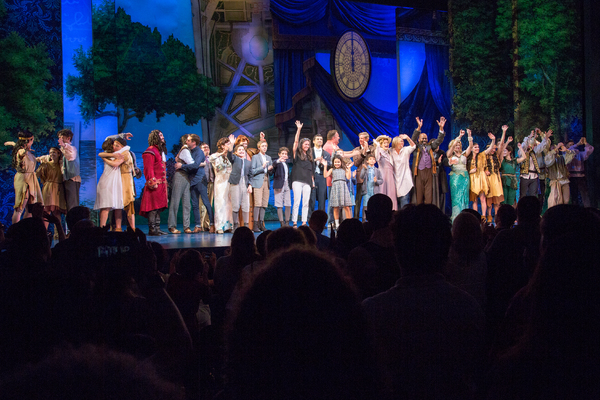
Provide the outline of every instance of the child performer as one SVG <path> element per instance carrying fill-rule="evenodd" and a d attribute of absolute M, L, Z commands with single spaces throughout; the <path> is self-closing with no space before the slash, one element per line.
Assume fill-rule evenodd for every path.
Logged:
<path fill-rule="evenodd" d="M 6 142 L 5 145 L 10 145 L 14 146 L 12 153 L 12 164 L 17 171 L 14 178 L 15 199 L 14 210 L 12 220 L 13 224 L 18 223 L 24 210 L 25 212 L 25 219 L 32 216 L 26 208 L 28 204 L 43 203 L 43 196 L 35 172 L 37 161 L 31 149 L 34 137 L 32 133 L 28 131 L 22 131 L 18 133 L 19 139 L 17 143 L 11 142 Z"/>
<path fill-rule="evenodd" d="M 326 163 L 322 163 L 324 170 L 324 177 L 326 178 L 332 175 L 332 183 L 329 200 L 334 214 L 335 229 L 339 228 L 339 223 L 340 209 L 344 209 L 346 219 L 352 218 L 351 209 L 352 205 L 353 205 L 346 181 L 351 178 L 351 172 L 350 165 L 345 165 L 342 159 L 339 155 L 333 157 L 332 165 L 332 169 L 327 169 Z"/>
<path fill-rule="evenodd" d="M 243 145 L 237 145 L 234 150 L 235 156 L 232 156 L 232 171 L 229 178 L 231 203 L 232 203 L 232 217 L 234 224 L 233 229 L 235 230 L 239 225 L 239 209 L 242 208 L 243 225 L 247 226 L 249 222 L 249 215 L 250 207 L 249 196 L 252 191 L 252 187 L 250 183 L 251 162 L 247 160 L 247 156 L 246 151 Z"/>
<path fill-rule="evenodd" d="M 39 158 L 42 163 L 36 172 L 37 177 L 41 180 L 43 185 L 42 189 L 42 193 L 45 211 L 54 215 L 60 220 L 60 213 L 66 213 L 66 204 L 64 192 L 62 168 L 63 156 L 59 148 L 55 147 L 51 147 L 48 156 Z M 48 228 L 48 221 L 44 221 L 46 228 Z"/>
<path fill-rule="evenodd" d="M 292 188 L 294 195 L 294 199 L 292 215 L 293 227 L 297 226 L 298 214 L 301 198 L 302 200 L 302 225 L 306 225 L 308 218 L 308 210 L 311 191 L 314 184 L 314 171 L 310 139 L 306 138 L 299 139 L 300 133 L 303 125 L 300 121 L 296 121 L 296 125 L 297 129 L 293 146 Z"/>
<path fill-rule="evenodd" d="M 72 208 L 79 205 L 79 195 L 81 183 L 80 170 L 80 164 L 78 151 L 71 143 L 74 135 L 72 131 L 68 129 L 63 129 L 58 132 L 58 141 L 60 149 L 63 154 L 62 168 L 63 176 L 64 195 L 66 200 L 67 212 Z"/>
<path fill-rule="evenodd" d="M 260 139 L 257 145 L 259 152 L 252 157 L 251 166 L 251 184 L 253 188 L 254 199 L 253 226 L 253 231 L 256 232 L 266 231 L 264 220 L 266 209 L 268 206 L 270 183 L 269 176 L 273 171 L 273 163 L 271 157 L 266 154 L 268 145 L 264 138 L 264 133 L 260 132 Z"/>
<path fill-rule="evenodd" d="M 381 171 L 375 167 L 376 159 L 375 155 L 371 153 L 372 154 L 367 155 L 366 162 L 360 170 L 360 176 L 363 183 L 362 187 L 363 209 L 363 220 L 365 219 L 368 201 L 371 196 L 380 192 L 380 188 L 383 183 L 383 177 Z"/>
<path fill-rule="evenodd" d="M 291 198 L 289 172 L 289 163 L 288 159 L 289 149 L 286 147 L 281 147 L 278 152 L 279 158 L 273 162 L 274 174 L 273 186 L 274 192 L 274 201 L 281 227 L 289 225 L 291 210 Z M 285 207 L 285 218 L 284 216 L 284 212 L 283 207 Z"/>
<path fill-rule="evenodd" d="M 113 146 L 114 139 L 106 139 L 102 146 L 103 151 L 98 155 L 105 163 L 103 173 L 98 182 L 95 205 L 94 210 L 100 210 L 99 223 L 101 227 L 105 227 L 110 210 L 119 210 L 123 209 L 122 182 L 120 170 L 120 166 L 124 161 L 123 157 L 119 157 L 114 151 Z M 121 231 L 121 218 L 115 218 L 116 227 L 116 231 Z M 120 150 L 123 151 L 129 151 L 129 146 Z"/>
<path fill-rule="evenodd" d="M 470 199 L 473 203 L 472 208 L 477 211 L 478 209 L 477 199 L 479 199 L 481 204 L 482 210 L 481 214 L 483 219 L 485 219 L 486 211 L 487 208 L 486 197 L 489 192 L 489 189 L 487 177 L 487 155 L 493 151 L 495 140 L 495 136 L 491 133 L 487 134 L 492 140 L 491 144 L 486 151 L 480 154 L 480 149 L 478 144 L 474 144 L 471 155 L 467 162 L 470 176 Z"/>

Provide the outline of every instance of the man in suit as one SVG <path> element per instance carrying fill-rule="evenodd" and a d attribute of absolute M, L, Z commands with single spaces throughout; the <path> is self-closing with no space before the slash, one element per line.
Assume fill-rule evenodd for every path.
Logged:
<path fill-rule="evenodd" d="M 286 147 L 281 147 L 278 151 L 279 158 L 273 162 L 274 174 L 273 184 L 274 194 L 274 201 L 281 227 L 289 225 L 292 204 L 291 203 L 291 195 L 289 179 L 290 174 L 289 173 L 289 162 L 288 155 L 290 150 Z M 283 208 L 285 205 L 285 219 Z"/>
<path fill-rule="evenodd" d="M 254 197 L 254 211 L 253 216 L 254 222 L 252 231 L 257 232 L 266 231 L 264 220 L 266 209 L 268 205 L 270 184 L 269 177 L 273 170 L 272 160 L 270 156 L 266 154 L 268 146 L 267 142 L 262 138 L 257 144 L 259 152 L 252 157 L 251 164 L 251 175 L 250 182 L 253 189 Z M 265 136 L 261 131 L 261 137 Z"/>
<path fill-rule="evenodd" d="M 210 220 L 207 209 L 212 206 L 213 200 L 213 189 L 215 174 L 212 166 L 209 161 L 210 151 L 210 146 L 202 141 L 200 147 L 204 153 L 205 157 L 204 165 L 200 165 L 205 169 L 205 175 L 207 178 L 207 190 L 209 202 L 210 204 L 207 206 L 202 204 L 201 209 L 202 231 L 208 231 L 210 227 Z"/>
<path fill-rule="evenodd" d="M 416 119 L 418 126 L 413 133 L 412 140 L 417 146 L 416 150 L 413 154 L 413 163 L 412 168 L 414 184 L 415 189 L 413 193 L 413 203 L 418 205 L 423 203 L 428 204 L 434 203 L 433 198 L 434 192 L 439 192 L 433 188 L 438 185 L 437 178 L 437 174 L 438 166 L 435 152 L 445 138 L 444 126 L 447 120 L 442 116 L 437 123 L 439 127 L 439 134 L 436 139 L 429 141 L 426 133 L 421 132 L 423 120 L 418 117 Z"/>
<path fill-rule="evenodd" d="M 199 198 L 202 197 L 202 203 L 210 206 L 206 208 L 209 215 L 210 227 L 209 232 L 214 234 L 214 215 L 208 199 L 208 195 L 207 186 L 208 182 L 203 165 L 206 161 L 205 155 L 200 146 L 201 141 L 198 135 L 190 134 L 186 142 L 194 162 L 190 164 L 175 163 L 175 169 L 182 169 L 188 174 L 190 181 L 190 190 L 193 213 L 194 214 L 195 226 L 193 233 L 198 233 L 202 231 L 202 221 L 200 215 L 200 211 Z"/>
<path fill-rule="evenodd" d="M 230 190 L 230 195 L 232 206 L 232 219 L 234 222 L 234 232 L 239 226 L 239 209 L 242 208 L 243 225 L 248 226 L 249 221 L 250 207 L 249 196 L 252 192 L 251 177 L 251 161 L 247 161 L 245 148 L 241 143 L 234 148 L 234 155 L 227 154 L 232 164 L 232 171 L 229 178 Z"/>
<path fill-rule="evenodd" d="M 312 150 L 312 154 L 315 166 L 315 172 L 314 174 L 315 184 L 312 190 L 309 205 L 309 215 L 311 215 L 315 208 L 315 202 L 318 201 L 318 210 L 325 210 L 325 202 L 327 198 L 327 180 L 323 176 L 323 167 L 320 162 L 324 159 L 327 163 L 327 167 L 331 168 L 331 154 L 323 149 L 323 138 L 321 134 L 316 134 L 313 138 L 313 142 L 314 146 Z"/>

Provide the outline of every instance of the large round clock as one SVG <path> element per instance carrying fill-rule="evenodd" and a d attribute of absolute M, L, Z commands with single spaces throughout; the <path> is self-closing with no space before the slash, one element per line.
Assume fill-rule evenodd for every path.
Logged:
<path fill-rule="evenodd" d="M 367 44 L 364 39 L 359 33 L 352 31 L 347 31 L 338 40 L 331 62 L 331 69 L 336 87 L 340 95 L 348 101 L 354 101 L 359 99 L 365 92 L 369 83 L 371 72 L 371 60 L 369 50 Z"/>

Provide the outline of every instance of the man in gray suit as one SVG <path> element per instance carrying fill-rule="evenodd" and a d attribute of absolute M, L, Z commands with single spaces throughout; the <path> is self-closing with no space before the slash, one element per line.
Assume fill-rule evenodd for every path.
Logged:
<path fill-rule="evenodd" d="M 261 132 L 261 138 L 257 144 L 259 153 L 253 156 L 251 161 L 250 182 L 253 189 L 254 197 L 254 217 L 253 232 L 267 231 L 264 222 L 266 209 L 268 205 L 270 184 L 269 179 L 269 175 L 273 173 L 273 167 L 272 158 L 266 154 L 268 145 L 264 138 L 264 133 Z"/>

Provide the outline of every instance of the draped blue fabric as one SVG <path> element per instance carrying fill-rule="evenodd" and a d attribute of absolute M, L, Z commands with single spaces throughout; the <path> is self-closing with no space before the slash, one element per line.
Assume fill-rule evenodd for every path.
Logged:
<path fill-rule="evenodd" d="M 338 20 L 348 29 L 354 29 L 368 34 L 395 39 L 396 29 L 396 7 L 339 0 L 272 0 L 270 6 L 272 14 L 281 22 L 295 26 L 301 26 L 315 23 L 326 17 L 330 7 L 334 16 Z"/>
<path fill-rule="evenodd" d="M 441 114 L 449 118 L 452 111 L 452 104 L 451 100 L 452 86 L 445 72 L 449 70 L 449 48 L 444 46 L 425 44 L 426 58 L 426 63 L 428 74 L 429 87 L 434 101 Z"/>
<path fill-rule="evenodd" d="M 448 67 L 448 50 L 446 46 L 426 45 L 426 62 L 420 80 L 411 93 L 400 105 L 400 132 L 411 135 L 417 124 L 415 118 L 418 116 L 424 120 L 422 132 L 427 133 L 430 139 L 437 136 L 438 128 L 436 121 L 443 115 L 447 120 L 445 127 L 446 136 L 445 144 L 449 143 L 451 128 L 451 114 L 452 110 L 451 101 L 452 90 L 448 79 L 445 74 Z"/>
<path fill-rule="evenodd" d="M 383 111 L 375 107 L 367 101 L 363 99 L 353 102 L 347 102 L 340 97 L 336 90 L 330 74 L 313 59 L 311 63 L 311 67 L 306 70 L 307 75 L 311 81 L 311 86 L 318 94 L 332 114 L 342 130 L 354 145 L 358 147 L 358 133 L 365 131 L 369 133 L 372 137 L 376 137 L 381 134 L 385 134 L 391 137 L 398 135 L 398 123 L 397 114 Z"/>
<path fill-rule="evenodd" d="M 291 109 L 293 106 L 293 96 L 306 87 L 306 79 L 303 70 L 303 62 L 308 59 L 314 56 L 314 51 L 296 50 L 274 50 L 274 67 L 277 78 L 275 81 L 275 97 L 276 101 L 275 108 L 275 113 L 281 113 Z"/>
<path fill-rule="evenodd" d="M 385 36 L 395 38 L 396 32 L 396 8 L 397 7 L 340 0 L 331 0 L 332 11 L 336 17 L 348 27 L 378 36 Z"/>
<path fill-rule="evenodd" d="M 272 0 L 270 3 L 270 12 L 281 21 L 294 25 L 303 25 L 318 21 L 326 16 L 329 0 Z"/>

